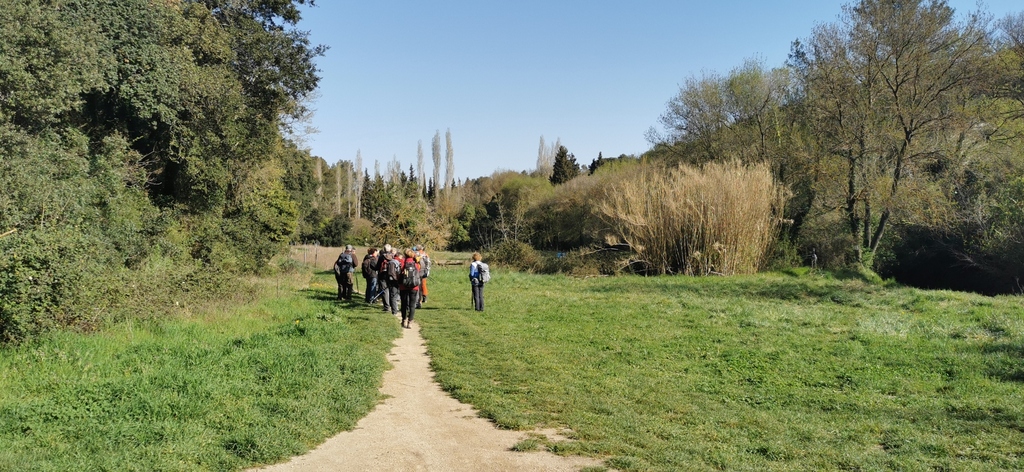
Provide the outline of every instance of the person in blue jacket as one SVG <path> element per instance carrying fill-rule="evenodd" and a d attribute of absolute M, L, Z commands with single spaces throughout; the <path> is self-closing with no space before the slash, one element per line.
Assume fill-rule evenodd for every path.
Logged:
<path fill-rule="evenodd" d="M 485 282 L 484 279 L 484 272 L 487 271 L 487 266 L 481 261 L 482 257 L 480 253 L 477 252 L 472 255 L 473 261 L 470 265 L 469 277 L 471 284 L 473 304 L 476 311 L 484 311 L 484 305 L 483 290 Z"/>

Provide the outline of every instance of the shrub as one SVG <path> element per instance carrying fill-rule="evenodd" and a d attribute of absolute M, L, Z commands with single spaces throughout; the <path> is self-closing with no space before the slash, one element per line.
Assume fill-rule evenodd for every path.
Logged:
<path fill-rule="evenodd" d="M 791 239 L 783 237 L 778 239 L 772 248 L 766 267 L 770 270 L 780 270 L 807 265 L 812 265 L 812 260 L 810 256 L 804 258 L 799 248 Z"/>
<path fill-rule="evenodd" d="M 602 243 L 599 230 L 602 226 L 596 203 L 600 201 L 606 176 L 587 175 L 576 178 L 554 188 L 553 192 L 530 209 L 527 216 L 534 230 L 530 239 L 537 247 L 562 250 L 572 248 L 577 248 Z"/>
<path fill-rule="evenodd" d="M 77 232 L 72 228 L 57 230 L 26 231 L 0 240 L 0 342 L 18 341 L 51 329 L 93 324 L 98 313 L 90 309 L 94 301 L 100 301 L 103 284 L 113 284 L 113 274 L 106 273 L 102 265 L 109 260 L 109 248 L 96 239 Z"/>
<path fill-rule="evenodd" d="M 543 266 L 541 255 L 534 249 L 530 245 L 523 242 L 512 240 L 505 240 L 495 245 L 488 254 L 488 258 L 489 262 L 499 264 L 514 270 L 526 272 L 539 272 Z"/>
<path fill-rule="evenodd" d="M 549 257 L 544 269 L 544 273 L 561 273 L 575 277 L 607 276 L 620 274 L 628 265 L 628 253 L 611 248 L 581 248 Z"/>
<path fill-rule="evenodd" d="M 373 225 L 370 221 L 363 218 L 360 218 L 352 220 L 351 227 L 347 235 L 347 240 L 346 244 L 362 245 L 366 246 L 375 244 L 376 240 L 374 234 L 374 229 Z"/>
<path fill-rule="evenodd" d="M 852 262 L 852 250 L 855 242 L 846 228 L 847 223 L 838 212 L 832 212 L 807 221 L 802 227 L 798 239 L 798 246 L 801 250 L 802 256 L 806 257 L 813 252 L 817 257 L 817 265 L 822 268 L 829 269 L 841 269 Z"/>

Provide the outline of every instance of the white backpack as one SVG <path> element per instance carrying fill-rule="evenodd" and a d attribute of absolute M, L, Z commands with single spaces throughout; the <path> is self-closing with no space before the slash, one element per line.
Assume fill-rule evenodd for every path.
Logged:
<path fill-rule="evenodd" d="M 486 263 L 478 262 L 478 268 L 480 281 L 485 284 L 489 282 L 491 278 L 489 267 Z"/>

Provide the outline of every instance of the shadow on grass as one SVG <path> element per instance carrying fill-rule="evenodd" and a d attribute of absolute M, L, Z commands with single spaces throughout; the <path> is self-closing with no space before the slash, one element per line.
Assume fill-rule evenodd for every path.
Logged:
<path fill-rule="evenodd" d="M 987 354 L 1006 354 L 1019 359 L 1024 359 L 1024 344 L 1020 343 L 996 343 L 992 344 L 988 344 L 982 347 L 982 351 Z"/>
<path fill-rule="evenodd" d="M 300 293 L 304 295 L 309 299 L 319 301 L 337 301 L 337 297 L 335 293 L 318 290 L 308 288 L 300 290 Z"/>
<path fill-rule="evenodd" d="M 623 280 L 611 279 L 591 287 L 592 291 L 602 293 L 622 293 L 635 290 L 654 292 L 661 292 L 668 295 L 681 295 L 688 294 L 702 297 L 723 298 L 731 299 L 738 297 L 795 302 L 825 303 L 842 305 L 859 306 L 864 295 L 875 293 L 882 288 L 880 286 L 857 282 L 852 279 L 842 280 L 817 277 L 803 277 L 787 275 L 773 278 L 736 276 L 723 278 L 719 277 L 666 276 L 642 279 L 624 284 Z"/>
<path fill-rule="evenodd" d="M 348 308 L 354 308 L 368 306 L 372 307 L 374 305 L 367 305 L 362 294 L 353 294 L 352 300 L 338 300 L 336 292 L 319 290 L 309 288 L 298 291 L 307 298 L 311 300 L 323 302 L 333 302 L 340 306 Z"/>
<path fill-rule="evenodd" d="M 985 407 L 984 406 L 951 406 L 946 408 L 946 414 L 951 418 L 960 421 L 978 424 L 983 429 L 990 429 L 993 425 L 1018 432 L 1024 432 L 1024 418 L 1018 413 L 1010 409 L 998 407 Z"/>
<path fill-rule="evenodd" d="M 1005 382 L 1024 383 L 1024 344 L 1021 343 L 1005 342 L 1001 343 L 986 344 L 980 348 L 981 352 L 990 357 L 990 361 L 988 374 Z"/>

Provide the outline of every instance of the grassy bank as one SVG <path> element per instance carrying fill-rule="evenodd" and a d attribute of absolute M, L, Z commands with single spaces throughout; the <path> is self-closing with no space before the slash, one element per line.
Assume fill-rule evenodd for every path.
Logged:
<path fill-rule="evenodd" d="M 577 441 L 562 443 L 542 442 L 554 451 L 608 457 L 608 465 L 625 470 L 983 470 L 1024 468 L 1024 306 L 1022 298 L 989 298 L 966 294 L 886 287 L 809 275 L 763 275 L 726 278 L 642 277 L 576 279 L 503 273 L 498 268 L 486 291 L 487 310 L 482 314 L 470 310 L 469 287 L 462 270 L 440 272 L 430 279 L 430 308 L 418 312 L 440 382 L 458 398 L 474 405 L 499 425 L 507 428 L 565 427 Z M 527 441 L 519 446 L 527 450 L 539 441 Z"/>
<path fill-rule="evenodd" d="M 142 322 L 127 322 L 91 335 L 55 333 L 18 347 L 0 348 L 0 470 L 232 470 L 259 463 L 273 462 L 303 452 L 339 430 L 350 428 L 377 403 L 379 382 L 387 366 L 385 356 L 399 330 L 393 319 L 333 302 L 336 287 L 331 274 L 319 274 L 311 280 L 308 273 L 257 281 L 256 300 L 240 305 L 229 301 L 170 320 Z"/>

